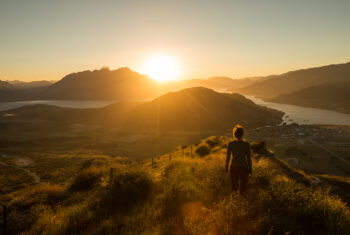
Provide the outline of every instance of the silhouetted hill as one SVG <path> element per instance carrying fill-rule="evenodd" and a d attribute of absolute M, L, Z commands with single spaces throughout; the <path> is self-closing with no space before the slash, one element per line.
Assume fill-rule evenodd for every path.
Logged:
<path fill-rule="evenodd" d="M 46 81 L 42 81 L 24 82 L 16 80 L 17 81 L 0 81 L 0 102 L 20 101 L 31 100 L 35 100 L 40 99 L 40 95 L 43 90 L 53 83 L 54 82 Z"/>
<path fill-rule="evenodd" d="M 127 68 L 122 68 L 115 70 L 104 69 L 98 70 L 81 72 L 69 74 L 59 81 L 49 87 L 42 93 L 41 97 L 45 99 L 60 99 L 83 100 L 106 100 L 147 99 L 155 97 L 158 93 L 156 82 L 147 76 L 134 72 Z"/>
<path fill-rule="evenodd" d="M 23 81 L 16 80 L 12 81 L 6 81 L 11 84 L 17 88 L 22 89 L 36 88 L 40 88 L 47 87 L 53 84 L 55 82 L 51 81 L 45 81 L 47 80 L 37 81 L 25 82 Z"/>
<path fill-rule="evenodd" d="M 14 89 L 15 87 L 9 83 L 4 81 L 1 81 L 0 79 L 0 89 L 1 91 L 10 89 Z"/>
<path fill-rule="evenodd" d="M 310 87 L 291 93 L 279 96 L 269 99 L 269 101 L 281 103 L 285 103 L 298 105 L 325 109 L 329 109 L 341 112 L 350 113 L 350 81 L 348 82 L 328 83 L 317 86 Z"/>
<path fill-rule="evenodd" d="M 236 123 L 240 123 L 248 127 L 255 127 L 270 124 L 275 124 L 281 122 L 282 113 L 278 111 L 259 106 L 249 100 L 238 94 L 218 93 L 213 90 L 201 87 L 185 89 L 177 92 L 172 92 L 162 96 L 152 101 L 144 103 L 136 107 L 132 110 L 127 122 L 129 127 L 135 130 L 151 130 L 156 132 L 171 131 L 203 131 L 230 130 Z"/>
<path fill-rule="evenodd" d="M 0 84 L 0 102 L 22 101 L 29 100 L 35 100 L 40 99 L 40 94 L 46 87 L 47 86 L 40 87 L 20 88 L 11 84 L 7 82 L 2 82 L 0 81 L 3 84 Z"/>
<path fill-rule="evenodd" d="M 33 93 L 29 91 L 29 92 L 18 88 L 8 82 L 0 80 L 0 102 L 14 101 L 19 100 L 25 100 L 29 97 L 31 97 L 31 93 Z"/>
<path fill-rule="evenodd" d="M 297 91 L 311 86 L 315 86 L 331 82 L 350 81 L 350 62 L 345 64 L 330 65 L 326 66 L 293 71 L 283 74 L 270 76 L 263 78 L 263 80 L 258 81 L 241 89 L 234 89 L 234 90 L 244 94 L 254 95 L 264 97 L 272 97 Z"/>

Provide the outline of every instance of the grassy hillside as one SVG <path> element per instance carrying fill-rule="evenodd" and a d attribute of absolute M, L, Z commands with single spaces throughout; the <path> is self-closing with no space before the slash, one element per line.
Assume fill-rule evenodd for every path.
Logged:
<path fill-rule="evenodd" d="M 10 212 L 8 217 L 10 233 L 24 231 L 28 234 L 202 234 L 348 234 L 350 230 L 350 209 L 337 196 L 333 195 L 327 187 L 310 185 L 306 175 L 301 172 L 295 175 L 295 170 L 271 156 L 253 155 L 253 176 L 249 182 L 249 189 L 244 196 L 231 194 L 229 178 L 224 174 L 225 147 L 228 139 L 224 137 L 211 137 L 197 144 L 177 148 L 169 154 L 154 159 L 153 167 L 150 159 L 142 162 L 125 162 L 111 158 L 96 158 L 87 160 L 73 178 L 65 184 L 57 185 L 38 185 L 13 194 L 9 207 Z M 204 146 L 208 151 L 198 150 Z"/>
<path fill-rule="evenodd" d="M 298 105 L 318 108 L 334 110 L 339 112 L 350 113 L 350 82 L 341 82 L 337 83 L 328 83 L 317 86 L 309 87 L 295 92 L 277 96 L 267 100 L 274 102 L 293 104 Z"/>
<path fill-rule="evenodd" d="M 313 68 L 299 70 L 286 73 L 285 74 L 269 76 L 259 80 L 257 82 L 247 86 L 241 89 L 235 89 L 232 91 L 253 95 L 269 98 L 280 95 L 295 92 L 302 89 L 312 86 L 316 86 L 327 83 L 334 82 L 349 82 L 350 72 L 350 63 L 346 63 L 344 64 L 339 64 Z"/>

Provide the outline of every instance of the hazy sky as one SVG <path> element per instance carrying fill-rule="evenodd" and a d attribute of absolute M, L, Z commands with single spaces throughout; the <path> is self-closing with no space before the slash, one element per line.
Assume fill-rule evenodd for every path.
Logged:
<path fill-rule="evenodd" d="M 42 80 L 58 80 L 68 73 L 84 70 L 97 69 L 107 64 L 113 69 L 126 66 L 139 72 L 145 60 L 154 54 L 161 53 L 174 56 L 180 65 L 182 78 L 195 78 L 222 75 L 238 78 L 248 76 L 276 74 L 291 70 L 335 63 L 350 62 L 350 0 L 278 0 L 274 1 L 262 0 L 251 1 L 189 0 L 163 1 L 151 0 L 138 1 L 128 0 L 123 1 L 85 0 L 0 0 L 0 80 Z"/>

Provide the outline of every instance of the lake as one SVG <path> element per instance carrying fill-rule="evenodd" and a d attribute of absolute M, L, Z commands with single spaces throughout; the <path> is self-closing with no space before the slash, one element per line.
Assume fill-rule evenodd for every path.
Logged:
<path fill-rule="evenodd" d="M 249 99 L 250 99 L 257 104 L 271 108 L 279 110 L 285 113 L 283 120 L 285 123 L 289 124 L 294 122 L 300 124 L 321 124 L 342 125 L 350 125 L 350 114 L 341 113 L 339 112 L 321 109 L 305 107 L 295 105 L 266 102 L 259 98 L 252 96 L 244 96 Z"/>
<path fill-rule="evenodd" d="M 252 100 L 257 104 L 282 111 L 286 114 L 283 118 L 284 122 L 289 124 L 294 122 L 300 124 L 322 124 L 345 125 L 350 125 L 350 114 L 346 114 L 333 111 L 326 110 L 313 108 L 303 107 L 294 105 L 274 103 L 270 102 L 266 102 L 259 98 L 252 96 L 245 96 Z M 97 108 L 104 107 L 118 101 L 102 101 L 60 100 L 40 100 L 36 101 L 28 101 L 10 102 L 0 103 L 0 111 L 12 109 L 27 105 L 42 104 L 53 105 L 62 107 L 75 108 Z"/>

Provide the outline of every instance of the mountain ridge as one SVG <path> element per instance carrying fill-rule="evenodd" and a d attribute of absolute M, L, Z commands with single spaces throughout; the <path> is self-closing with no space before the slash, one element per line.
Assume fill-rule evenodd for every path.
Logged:
<path fill-rule="evenodd" d="M 345 113 L 350 113 L 350 81 L 348 82 L 343 82 L 327 83 L 316 86 L 311 86 L 298 91 L 278 96 L 265 100 L 273 102 L 292 104 L 296 105 L 312 107 L 332 110 Z"/>
<path fill-rule="evenodd" d="M 246 94 L 258 96 L 268 98 L 297 91 L 311 86 L 315 86 L 331 82 L 350 81 L 350 62 L 346 63 L 340 64 L 334 64 L 323 66 L 292 71 L 278 75 L 274 75 L 268 76 L 261 80 L 240 89 L 233 89 L 233 91 L 237 91 L 241 93 Z"/>

